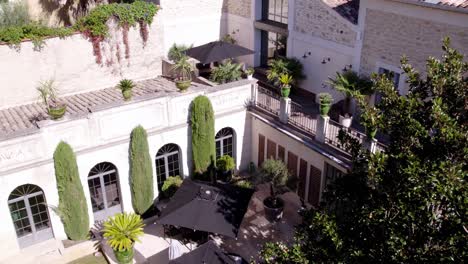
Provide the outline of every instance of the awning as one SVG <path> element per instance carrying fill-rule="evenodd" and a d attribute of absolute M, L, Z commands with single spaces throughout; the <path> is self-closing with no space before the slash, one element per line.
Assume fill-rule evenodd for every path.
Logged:
<path fill-rule="evenodd" d="M 215 41 L 199 46 L 191 48 L 186 51 L 186 55 L 196 59 L 202 63 L 205 64 L 218 61 L 221 61 L 225 59 L 234 58 L 246 55 L 254 54 L 255 52 L 251 50 L 238 45 L 222 41 Z"/>

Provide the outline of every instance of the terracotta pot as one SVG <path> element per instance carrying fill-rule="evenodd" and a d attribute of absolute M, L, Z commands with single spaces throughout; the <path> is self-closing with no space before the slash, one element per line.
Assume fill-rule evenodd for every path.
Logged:
<path fill-rule="evenodd" d="M 49 107 L 48 112 L 49 116 L 54 120 L 55 120 L 59 119 L 63 117 L 66 111 L 66 105 L 60 105 L 62 106 L 53 107 Z"/>
<path fill-rule="evenodd" d="M 277 197 L 275 198 L 270 196 L 270 197 L 265 198 L 263 202 L 265 211 L 265 216 L 267 220 L 272 221 L 280 221 L 283 215 L 284 206 L 284 202 L 281 198 Z"/>

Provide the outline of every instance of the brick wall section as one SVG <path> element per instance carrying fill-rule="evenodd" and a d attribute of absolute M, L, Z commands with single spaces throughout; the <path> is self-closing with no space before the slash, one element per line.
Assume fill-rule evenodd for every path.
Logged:
<path fill-rule="evenodd" d="M 468 27 L 462 27 L 425 20 L 381 11 L 368 9 L 367 12 L 362 51 L 361 64 L 361 72 L 367 74 L 375 72 L 377 61 L 396 66 L 400 66 L 400 58 L 404 54 L 408 57 L 411 64 L 419 71 L 424 72 L 426 60 L 430 56 L 434 56 L 439 57 L 442 53 L 441 45 L 444 36 L 450 36 L 451 40 L 452 46 L 468 56 Z"/>
<path fill-rule="evenodd" d="M 295 6 L 295 21 L 294 30 L 301 33 L 310 35 L 351 47 L 354 47 L 357 34 L 348 23 L 341 18 L 339 14 L 320 0 L 297 0 Z"/>
<path fill-rule="evenodd" d="M 223 7 L 222 9 L 223 13 L 227 13 L 247 18 L 251 18 L 251 1 L 253 0 L 223 0 Z"/>

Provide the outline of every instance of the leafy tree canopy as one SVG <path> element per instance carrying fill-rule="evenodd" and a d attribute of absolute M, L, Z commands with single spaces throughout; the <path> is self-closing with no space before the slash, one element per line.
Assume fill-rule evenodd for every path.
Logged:
<path fill-rule="evenodd" d="M 468 101 L 468 64 L 460 53 L 450 47 L 447 38 L 443 46 L 444 53 L 441 60 L 430 57 L 427 61 L 427 72 L 424 77 L 409 64 L 406 58 L 402 58 L 402 68 L 408 78 L 409 94 L 401 97 L 386 76 L 372 76 L 374 87 L 383 94 L 382 102 L 374 107 L 362 105 L 364 113 L 379 118 L 365 124 L 368 130 L 377 128 L 388 135 L 391 139 L 385 153 L 372 154 L 345 133 L 340 134 L 340 139 L 352 153 L 353 168 L 350 172 L 327 187 L 320 209 L 306 212 L 301 226 L 297 228 L 296 242 L 293 246 L 285 247 L 280 244 L 267 245 L 261 254 L 267 263 L 304 263 L 308 261 L 320 263 L 463 263 L 467 258 L 467 243 L 468 227 L 466 222 L 468 198 L 466 179 L 467 173 L 468 141 L 467 117 Z"/>

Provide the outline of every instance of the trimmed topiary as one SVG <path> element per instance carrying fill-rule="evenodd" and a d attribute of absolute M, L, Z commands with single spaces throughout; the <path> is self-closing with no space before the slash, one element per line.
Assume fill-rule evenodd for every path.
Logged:
<path fill-rule="evenodd" d="M 192 101 L 191 112 L 192 145 L 193 168 L 196 175 L 201 175 L 205 173 L 212 162 L 214 162 L 216 156 L 215 145 L 214 115 L 213 109 L 210 100 L 205 96 L 198 96 Z"/>
<path fill-rule="evenodd" d="M 78 171 L 75 155 L 70 145 L 62 141 L 58 145 L 53 155 L 55 171 L 59 200 L 58 211 L 64 226 L 65 232 L 70 240 L 83 240 L 87 238 L 89 227 L 88 209 L 86 200 Z"/>
<path fill-rule="evenodd" d="M 162 187 L 161 190 L 162 193 L 164 198 L 168 198 L 172 197 L 181 185 L 183 181 L 181 177 L 179 176 L 169 176 L 164 182 Z"/>
<path fill-rule="evenodd" d="M 153 183 L 152 164 L 147 139 L 147 134 L 145 130 L 142 126 L 138 126 L 131 132 L 130 151 L 130 184 L 132 196 L 132 203 L 134 211 L 140 215 L 144 213 L 153 205 L 154 191 Z"/>

